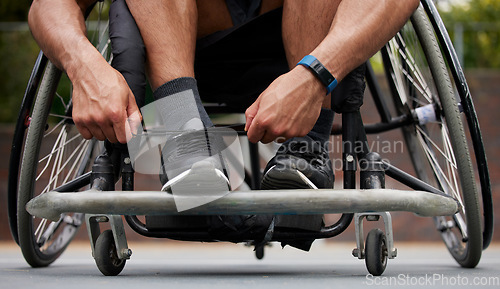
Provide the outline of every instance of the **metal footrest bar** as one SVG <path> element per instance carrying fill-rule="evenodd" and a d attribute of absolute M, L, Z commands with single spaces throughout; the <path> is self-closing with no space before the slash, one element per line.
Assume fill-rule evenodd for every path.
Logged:
<path fill-rule="evenodd" d="M 169 215 L 173 214 L 194 215 L 223 215 L 246 214 L 321 214 L 393 211 L 407 211 L 423 216 L 434 216 L 453 215 L 459 210 L 459 204 L 453 198 L 422 191 L 409 191 L 382 189 L 358 190 L 338 190 L 328 189 L 314 190 L 258 190 L 246 192 L 233 191 L 223 197 L 204 205 L 181 212 L 177 211 L 174 196 L 166 192 L 154 191 L 102 191 L 92 190 L 76 193 L 61 193 L 53 191 L 39 196 L 31 200 L 26 207 L 27 211 L 34 216 L 58 221 L 61 213 L 74 212 L 93 214 L 122 215 Z"/>

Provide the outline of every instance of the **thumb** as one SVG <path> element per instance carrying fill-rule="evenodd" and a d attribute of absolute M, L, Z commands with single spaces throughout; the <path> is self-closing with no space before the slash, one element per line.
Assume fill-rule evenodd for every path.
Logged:
<path fill-rule="evenodd" d="M 140 111 L 136 103 L 135 99 L 132 95 L 129 99 L 127 110 L 128 119 L 126 127 L 127 139 L 129 140 L 132 136 L 132 134 L 137 134 L 138 129 L 141 124 L 142 118 L 141 112 Z"/>

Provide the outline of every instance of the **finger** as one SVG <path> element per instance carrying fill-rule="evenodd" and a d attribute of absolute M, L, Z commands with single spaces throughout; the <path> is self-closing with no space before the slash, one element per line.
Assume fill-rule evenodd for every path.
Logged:
<path fill-rule="evenodd" d="M 112 123 L 112 127 L 110 128 L 106 127 L 106 131 L 105 132 L 107 137 L 110 142 L 115 143 L 117 142 L 124 143 L 126 142 L 126 128 L 125 130 L 126 124 L 126 118 L 124 118 L 119 121 Z"/>
<path fill-rule="evenodd" d="M 249 127 L 247 134 L 248 140 L 254 143 L 256 143 L 262 139 L 266 132 L 265 128 L 260 124 L 259 123 L 258 118 L 257 118 L 253 120 L 251 125 Z"/>
<path fill-rule="evenodd" d="M 249 130 L 252 123 L 258 111 L 260 101 L 260 97 L 246 110 L 245 114 L 246 120 L 245 129 L 243 130 L 247 131 Z"/>
<path fill-rule="evenodd" d="M 126 110 L 119 113 L 116 118 L 113 119 L 112 125 L 113 131 L 113 135 L 116 136 L 116 141 L 121 143 L 125 143 L 132 138 L 132 130 L 130 124 L 131 119 L 129 116 L 130 114 L 134 115 L 132 119 L 133 120 L 140 118 L 140 113 L 138 113 L 138 108 L 136 103 L 135 98 L 129 89 L 126 107 L 119 108 Z"/>
<path fill-rule="evenodd" d="M 106 136 L 105 134 L 99 126 L 91 125 L 93 126 L 88 126 L 89 131 L 90 131 L 93 136 L 94 137 L 99 140 L 102 141 L 106 140 Z"/>
<path fill-rule="evenodd" d="M 104 134 L 106 139 L 107 139 L 112 143 L 117 143 L 118 141 L 116 133 L 116 129 L 114 125 L 112 124 L 108 125 L 106 125 L 101 127 L 101 130 Z"/>
<path fill-rule="evenodd" d="M 88 140 L 92 138 L 94 136 L 93 135 L 90 130 L 89 130 L 85 124 L 85 123 L 81 117 L 75 113 L 74 112 L 74 108 L 73 110 L 72 119 L 77 129 L 82 136 L 83 138 Z"/>
<path fill-rule="evenodd" d="M 142 119 L 142 115 L 135 101 L 135 98 L 132 98 L 132 100 L 127 108 L 127 116 L 128 116 L 126 128 L 127 132 L 127 137 L 132 137 L 132 134 L 137 134 L 138 129 L 141 124 Z"/>
<path fill-rule="evenodd" d="M 127 143 L 132 137 L 132 130 L 130 122 L 130 118 L 126 118 L 121 122 L 115 123 L 113 126 L 114 131 L 116 135 L 117 141 L 121 143 Z M 134 134 L 138 133 L 137 132 L 137 127 L 135 127 L 135 131 Z"/>
<path fill-rule="evenodd" d="M 262 137 L 260 141 L 265 144 L 275 141 L 277 138 L 277 136 L 273 134 L 269 133 L 269 131 L 266 131 L 264 135 Z"/>
<path fill-rule="evenodd" d="M 84 139 L 88 139 L 86 140 L 92 139 L 93 136 L 91 132 L 84 126 L 83 126 L 76 124 L 77 129 Z"/>
<path fill-rule="evenodd" d="M 247 132 L 249 130 L 249 126 L 250 127 L 254 117 L 253 116 L 251 117 L 246 117 L 246 122 L 244 130 L 245 131 Z"/>
<path fill-rule="evenodd" d="M 142 120 L 142 116 L 140 113 L 136 112 L 129 116 L 127 120 L 127 123 L 125 127 L 127 136 L 127 141 L 135 135 L 137 135 L 139 130 L 143 131 L 142 130 L 141 121 Z"/>

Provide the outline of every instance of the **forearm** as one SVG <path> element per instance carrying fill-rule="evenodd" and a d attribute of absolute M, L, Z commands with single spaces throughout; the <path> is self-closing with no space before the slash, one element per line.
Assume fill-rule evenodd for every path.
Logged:
<path fill-rule="evenodd" d="M 311 54 L 317 57 L 330 71 L 338 80 L 343 79 L 348 73 L 371 57 L 388 41 L 398 32 L 418 5 L 419 1 L 415 0 L 409 0 L 405 1 L 397 0 L 372 1 L 360 0 L 344 0 L 339 6 L 327 37 L 314 50 Z"/>
<path fill-rule="evenodd" d="M 78 70 L 84 65 L 90 61 L 95 60 L 99 62 L 101 57 L 99 53 L 87 39 L 84 18 L 84 11 L 89 6 L 91 1 L 81 1 L 78 3 L 74 1 L 54 0 L 47 1 L 39 0 L 34 0 L 30 10 L 28 20 L 33 36 L 46 56 L 58 67 L 68 73 L 71 78 L 76 75 Z"/>

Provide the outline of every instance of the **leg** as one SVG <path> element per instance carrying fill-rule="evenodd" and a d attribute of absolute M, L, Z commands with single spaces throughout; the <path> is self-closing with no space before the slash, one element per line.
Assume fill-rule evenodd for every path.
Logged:
<path fill-rule="evenodd" d="M 194 58 L 196 39 L 210 34 L 216 31 L 227 29 L 233 26 L 230 15 L 224 0 L 202 1 L 189 0 L 185 1 L 132 1 L 128 0 L 127 4 L 138 25 L 146 47 L 148 70 L 149 77 L 153 90 L 171 80 L 181 77 L 194 77 Z"/>
<path fill-rule="evenodd" d="M 130 10 L 136 21 L 144 41 L 146 47 L 147 65 L 148 76 L 153 90 L 157 89 L 161 85 L 171 80 L 181 77 L 194 77 L 193 65 L 197 26 L 197 13 L 196 2 L 193 0 L 185 1 L 127 1 Z"/>
<path fill-rule="evenodd" d="M 232 26 L 231 17 L 224 0 L 212 0 L 208 6 L 207 1 L 197 1 L 193 0 L 183 1 L 170 0 L 138 2 L 127 0 L 128 6 L 138 26 L 146 48 L 146 54 L 147 72 L 152 88 L 155 92 L 153 95 L 156 100 L 166 98 L 159 106 L 165 124 L 175 119 L 177 124 L 169 130 L 177 130 L 185 123 L 195 118 L 200 119 L 205 127 L 213 126 L 201 102 L 196 81 L 194 79 L 194 60 L 196 41 L 197 37 L 201 37 L 219 30 L 223 30 Z M 171 98 L 167 100 L 166 96 L 182 93 L 181 99 Z M 178 115 L 170 112 L 176 111 Z"/>

